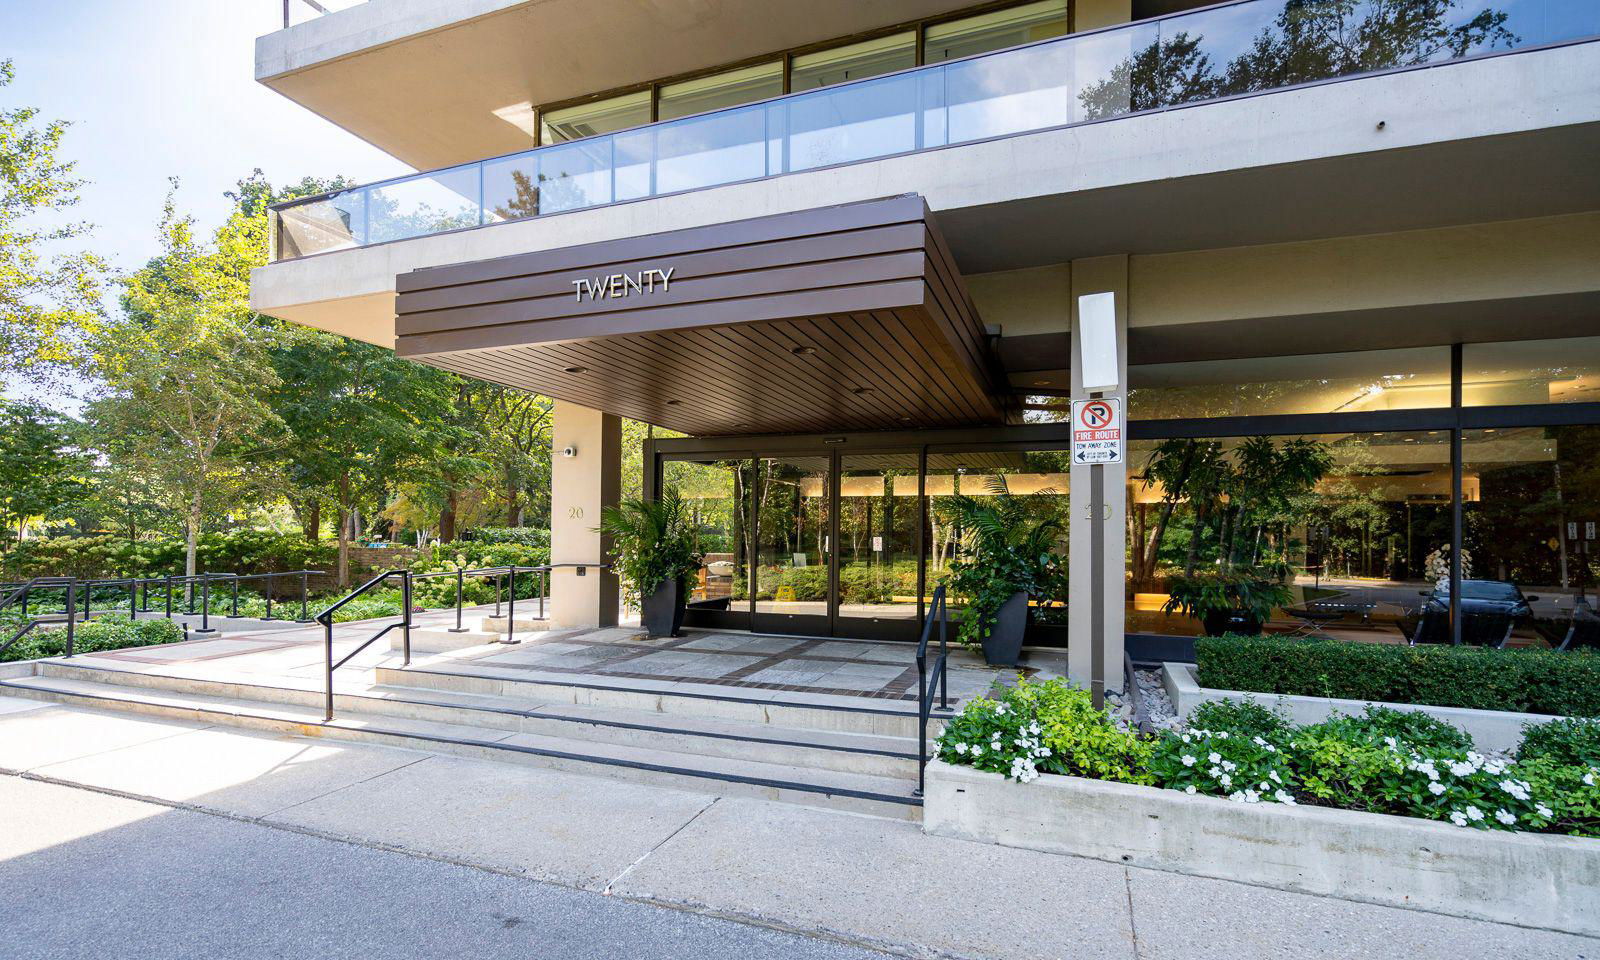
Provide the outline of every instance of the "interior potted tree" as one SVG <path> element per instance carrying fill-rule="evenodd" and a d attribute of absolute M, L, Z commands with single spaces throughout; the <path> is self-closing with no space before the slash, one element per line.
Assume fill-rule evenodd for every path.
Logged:
<path fill-rule="evenodd" d="M 1258 635 L 1274 609 L 1289 604 L 1292 598 L 1291 590 L 1281 579 L 1266 572 L 1254 570 L 1216 570 L 1171 577 L 1168 587 L 1169 598 L 1163 606 L 1165 612 L 1177 611 L 1200 620 L 1208 636 L 1218 636 L 1229 633 L 1245 635 Z"/>
<path fill-rule="evenodd" d="M 612 565 L 625 589 L 641 596 L 641 622 L 649 637 L 678 636 L 686 610 L 685 578 L 699 567 L 702 555 L 698 548 L 698 532 L 689 519 L 678 491 L 668 486 L 659 499 L 630 498 L 603 509 L 599 531 L 612 538 Z"/>
<path fill-rule="evenodd" d="M 957 597 L 966 607 L 957 638 L 970 649 L 981 650 L 988 664 L 1014 666 L 1018 662 L 1029 618 L 1029 598 L 1064 595 L 1065 571 L 1058 556 L 1050 549 L 1062 526 L 1058 517 L 1035 517 L 1028 498 L 1011 495 L 1003 477 L 991 477 L 986 495 L 979 497 L 957 494 L 946 500 L 946 509 L 969 543 L 961 558 L 951 562 L 946 585 L 953 602 Z"/>

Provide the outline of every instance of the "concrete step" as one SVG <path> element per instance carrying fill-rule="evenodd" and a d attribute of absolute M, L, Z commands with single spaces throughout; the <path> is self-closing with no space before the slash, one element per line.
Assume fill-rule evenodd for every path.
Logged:
<path fill-rule="evenodd" d="M 554 629 L 550 620 L 546 618 L 517 616 L 515 620 L 515 630 L 517 634 L 544 632 Z M 480 631 L 502 634 L 507 633 L 510 621 L 504 616 L 486 616 L 480 619 Z"/>
<path fill-rule="evenodd" d="M 694 716 L 803 729 L 865 734 L 909 739 L 918 736 L 918 708 L 915 702 L 797 692 L 739 688 L 686 682 L 612 678 L 593 674 L 570 674 L 457 662 L 434 662 L 404 667 L 379 665 L 374 672 L 378 685 L 479 694 L 535 703 L 565 702 L 579 705 L 628 709 L 675 716 Z M 942 720 L 931 718 L 928 729 L 930 740 L 942 730 Z"/>
<path fill-rule="evenodd" d="M 912 739 L 843 732 L 797 729 L 687 715 L 673 716 L 642 710 L 562 703 L 539 703 L 496 696 L 409 687 L 336 685 L 335 716 L 357 713 L 490 728 L 596 742 L 635 746 L 732 759 L 741 759 L 887 777 L 915 778 L 917 743 Z M 300 707 L 322 711 L 325 693 L 315 681 L 276 677 L 272 684 L 164 674 L 44 660 L 37 666 L 42 677 Z"/>
<path fill-rule="evenodd" d="M 452 652 L 498 643 L 502 638 L 503 634 L 479 630 L 468 630 L 458 633 L 448 628 L 412 628 L 411 635 L 411 647 L 413 655 Z M 389 632 L 387 639 L 390 651 L 398 653 L 403 649 L 403 639 L 399 630 Z"/>
<path fill-rule="evenodd" d="M 914 781 L 849 772 L 810 769 L 786 764 L 673 752 L 656 748 L 350 711 L 326 723 L 319 709 L 285 703 L 244 700 L 52 676 L 37 675 L 0 679 L 0 693 L 145 715 L 168 717 L 296 735 L 362 742 L 481 759 L 530 764 L 579 773 L 680 788 L 830 807 L 899 818 L 920 819 L 922 801 L 912 795 Z"/>

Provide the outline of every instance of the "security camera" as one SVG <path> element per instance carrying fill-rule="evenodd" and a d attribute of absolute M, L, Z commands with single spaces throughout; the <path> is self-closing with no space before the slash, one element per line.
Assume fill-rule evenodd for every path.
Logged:
<path fill-rule="evenodd" d="M 577 453 L 577 448 L 572 445 L 567 445 L 561 451 L 563 458 L 574 458 Z"/>

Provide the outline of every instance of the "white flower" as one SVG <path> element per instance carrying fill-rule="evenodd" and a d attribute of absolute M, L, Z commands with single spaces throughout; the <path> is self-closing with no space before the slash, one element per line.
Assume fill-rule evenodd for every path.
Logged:
<path fill-rule="evenodd" d="M 1516 820 L 1516 816 L 1503 809 L 1499 809 L 1495 814 L 1496 819 L 1501 823 L 1508 826 L 1514 824 Z"/>
<path fill-rule="evenodd" d="M 1450 765 L 1450 771 L 1454 776 L 1463 777 L 1475 772 L 1475 766 L 1469 762 L 1452 762 Z"/>
<path fill-rule="evenodd" d="M 1428 789 L 1433 795 L 1438 796 L 1443 794 L 1446 789 L 1443 785 L 1437 782 L 1431 782 L 1428 787 Z"/>
<path fill-rule="evenodd" d="M 1237 763 L 1225 760 L 1220 764 L 1224 770 L 1231 772 L 1237 769 Z"/>
<path fill-rule="evenodd" d="M 1595 786 L 1596 782 L 1595 773 L 1591 772 L 1585 774 L 1581 781 L 1587 786 Z"/>
<path fill-rule="evenodd" d="M 1184 792 L 1187 794 L 1192 795 L 1196 794 L 1197 791 L 1195 785 L 1190 785 L 1185 788 Z"/>
<path fill-rule="evenodd" d="M 1269 790 L 1270 786 L 1267 781 L 1262 781 L 1259 785 L 1259 789 L 1264 792 Z"/>
<path fill-rule="evenodd" d="M 1216 752 L 1211 752 L 1207 758 L 1211 763 L 1216 764 L 1220 763 L 1222 759 L 1221 755 Z"/>
<path fill-rule="evenodd" d="M 1028 731 L 1030 734 L 1037 735 L 1041 732 L 1041 728 L 1038 722 L 1035 721 L 1029 726 Z"/>
<path fill-rule="evenodd" d="M 1281 785 L 1282 781 L 1276 769 L 1269 771 L 1268 776 L 1270 780 Z"/>
<path fill-rule="evenodd" d="M 974 744 L 971 749 L 973 757 L 978 757 L 982 755 L 984 751 L 983 745 Z"/>
<path fill-rule="evenodd" d="M 1183 734 L 1181 738 L 1183 743 L 1188 744 L 1192 742 L 1190 734 L 1185 733 L 1187 734 Z"/>
<path fill-rule="evenodd" d="M 1484 817 L 1483 812 L 1475 806 L 1469 806 L 1465 810 L 1468 819 L 1474 822 L 1481 821 Z"/>
<path fill-rule="evenodd" d="M 1550 820 L 1553 816 L 1553 810 L 1541 802 L 1536 804 L 1535 810 L 1539 817 Z"/>
<path fill-rule="evenodd" d="M 1213 766 L 1208 769 L 1208 774 L 1214 778 L 1220 777 L 1222 773 L 1221 767 Z"/>
<path fill-rule="evenodd" d="M 1246 804 L 1247 803 L 1257 803 L 1260 799 L 1260 794 L 1256 791 L 1252 789 L 1247 789 L 1243 791 Z"/>
<path fill-rule="evenodd" d="M 1196 762 L 1196 757 L 1186 754 L 1180 758 L 1182 763 L 1185 767 L 1192 767 Z"/>
<path fill-rule="evenodd" d="M 1253 737 L 1253 742 L 1258 746 L 1267 746 L 1266 742 L 1263 738 L 1259 736 Z"/>
<path fill-rule="evenodd" d="M 1520 782 L 1514 780 L 1508 779 L 1500 782 L 1499 785 L 1501 789 L 1516 799 L 1526 801 L 1529 797 L 1528 789 L 1529 785 L 1524 781 Z"/>
<path fill-rule="evenodd" d="M 1225 788 L 1231 787 L 1231 777 L 1225 773 L 1218 778 L 1221 785 Z"/>
<path fill-rule="evenodd" d="M 996 708 L 996 715 L 1004 716 L 1007 712 L 1007 708 L 1005 704 L 999 704 Z"/>
<path fill-rule="evenodd" d="M 1450 821 L 1455 825 L 1459 827 L 1464 827 L 1468 824 L 1466 817 L 1458 811 L 1452 811 L 1449 816 Z"/>
<path fill-rule="evenodd" d="M 954 748 L 958 754 L 965 755 L 968 751 L 969 747 L 966 743 L 957 743 Z"/>
<path fill-rule="evenodd" d="M 1228 799 L 1234 802 L 1245 802 L 1245 796 L 1243 792 L 1236 792 L 1229 794 Z"/>
<path fill-rule="evenodd" d="M 1274 796 L 1280 803 L 1288 805 L 1296 805 L 1296 801 L 1293 796 L 1282 789 L 1275 791 Z"/>

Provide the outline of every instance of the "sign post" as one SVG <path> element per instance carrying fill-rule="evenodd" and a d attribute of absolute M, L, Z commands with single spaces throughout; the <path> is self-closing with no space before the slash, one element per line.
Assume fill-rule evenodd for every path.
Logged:
<path fill-rule="evenodd" d="M 1123 432 L 1121 398 L 1092 395 L 1090 399 L 1073 401 L 1073 420 L 1072 463 L 1088 465 L 1090 472 L 1090 501 L 1088 515 L 1091 526 L 1091 634 L 1093 638 L 1090 689 L 1093 704 L 1097 709 L 1103 707 L 1107 677 L 1104 649 L 1105 618 L 1102 569 L 1106 550 L 1104 526 L 1108 513 L 1105 497 L 1104 467 L 1108 464 L 1120 464 L 1123 459 Z"/>
<path fill-rule="evenodd" d="M 1117 464 L 1123 461 L 1123 425 L 1120 398 L 1093 398 L 1073 401 L 1073 427 L 1072 462 L 1082 464 Z"/>

